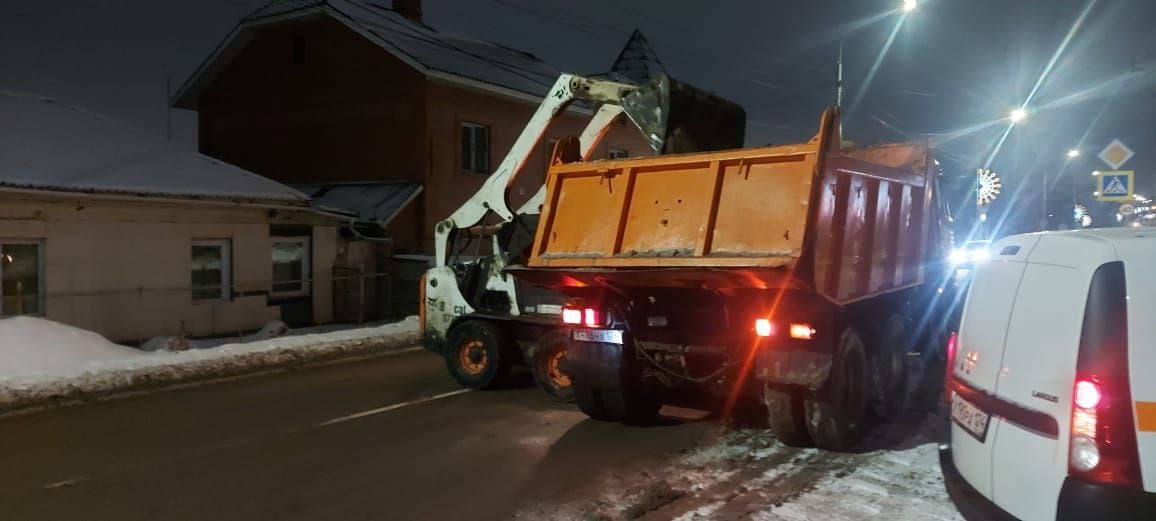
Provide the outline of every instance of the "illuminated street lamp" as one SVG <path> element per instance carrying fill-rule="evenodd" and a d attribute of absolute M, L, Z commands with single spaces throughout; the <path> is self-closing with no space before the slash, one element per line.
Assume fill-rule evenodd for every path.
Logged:
<path fill-rule="evenodd" d="M 1011 111 L 1009 117 L 1012 123 L 1017 123 L 1023 120 L 1028 116 L 1026 109 L 1022 108 L 1017 108 Z"/>
<path fill-rule="evenodd" d="M 843 87 L 843 58 L 846 39 L 855 30 L 851 30 L 844 33 L 840 40 L 838 57 L 836 67 L 836 94 L 835 99 L 836 107 L 842 109 Z M 918 5 L 918 0 L 903 0 L 900 8 L 902 13 L 906 14 L 910 13 L 916 9 Z"/>
<path fill-rule="evenodd" d="M 1078 149 L 1073 149 L 1075 148 L 1068 150 L 1066 155 L 1070 159 L 1074 159 L 1079 157 L 1080 155 L 1080 150 Z"/>
<path fill-rule="evenodd" d="M 902 9 L 904 13 L 909 13 L 916 9 L 918 5 L 917 0 L 904 0 L 902 5 Z"/>

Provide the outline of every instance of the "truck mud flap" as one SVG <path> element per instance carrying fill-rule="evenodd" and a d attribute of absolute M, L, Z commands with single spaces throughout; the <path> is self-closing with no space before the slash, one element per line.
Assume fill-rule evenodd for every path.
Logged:
<path fill-rule="evenodd" d="M 621 381 L 623 357 L 623 346 L 617 344 L 582 342 L 572 342 L 566 356 L 562 368 L 573 380 L 595 388 L 614 390 L 621 389 Z"/>
<path fill-rule="evenodd" d="M 791 349 L 793 350 L 769 348 L 761 349 L 756 360 L 756 373 L 760 379 L 773 383 L 803 386 L 812 390 L 817 390 L 826 382 L 832 363 L 832 355 L 828 353 L 818 353 L 806 350 Z"/>

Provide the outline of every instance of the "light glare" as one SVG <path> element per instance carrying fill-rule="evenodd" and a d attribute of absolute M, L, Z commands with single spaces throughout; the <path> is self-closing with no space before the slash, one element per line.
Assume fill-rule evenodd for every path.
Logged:
<path fill-rule="evenodd" d="M 902 9 L 905 13 L 909 13 L 916 9 L 918 5 L 917 0 L 904 0 L 902 5 Z"/>
<path fill-rule="evenodd" d="M 1027 112 L 1023 107 L 1012 110 L 1009 117 L 1013 123 L 1017 123 L 1023 120 L 1028 116 Z"/>

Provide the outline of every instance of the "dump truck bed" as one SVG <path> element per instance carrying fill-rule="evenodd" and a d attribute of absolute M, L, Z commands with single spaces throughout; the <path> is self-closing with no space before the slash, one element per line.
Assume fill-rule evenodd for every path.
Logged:
<path fill-rule="evenodd" d="M 901 144 L 842 150 L 836 111 L 825 112 L 817 137 L 804 144 L 612 161 L 583 162 L 552 166 L 548 173 L 546 198 L 528 266 L 541 273 L 518 274 L 548 285 L 676 285 L 700 287 L 810 288 L 837 302 L 848 302 L 922 283 L 922 263 L 927 254 L 928 216 L 931 206 L 933 162 L 926 144 Z"/>

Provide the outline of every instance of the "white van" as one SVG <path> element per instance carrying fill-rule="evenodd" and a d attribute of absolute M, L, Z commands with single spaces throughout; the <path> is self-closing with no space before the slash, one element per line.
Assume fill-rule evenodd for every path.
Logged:
<path fill-rule="evenodd" d="M 993 243 L 990 260 L 977 267 L 967 298 L 959 331 L 949 341 L 946 385 L 952 420 L 949 445 L 941 446 L 940 459 L 948 492 L 966 519 L 1077 520 L 1156 519 L 1156 232 L 1131 228 L 1017 235 Z"/>

